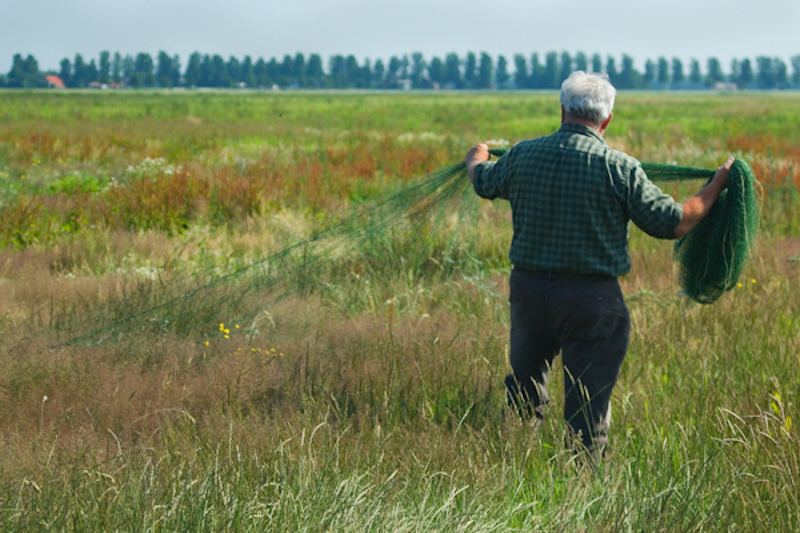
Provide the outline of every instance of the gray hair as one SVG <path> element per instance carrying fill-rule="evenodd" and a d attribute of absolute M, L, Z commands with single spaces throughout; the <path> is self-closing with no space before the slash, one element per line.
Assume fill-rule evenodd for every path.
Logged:
<path fill-rule="evenodd" d="M 607 75 L 594 73 L 588 74 L 583 71 L 573 71 L 561 85 L 560 101 L 566 113 L 574 117 L 589 120 L 598 125 L 602 124 L 612 112 L 616 91 L 609 81 Z"/>

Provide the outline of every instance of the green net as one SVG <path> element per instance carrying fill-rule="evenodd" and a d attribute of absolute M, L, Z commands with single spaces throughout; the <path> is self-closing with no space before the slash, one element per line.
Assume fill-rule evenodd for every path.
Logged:
<path fill-rule="evenodd" d="M 136 330 L 148 329 L 186 335 L 207 332 L 222 321 L 254 322 L 265 307 L 288 295 L 316 290 L 347 273 L 346 267 L 337 266 L 355 260 L 385 271 L 404 261 L 409 249 L 418 248 L 423 264 L 430 255 L 438 254 L 444 263 L 456 263 L 458 223 L 476 216 L 477 197 L 472 191 L 467 178 L 466 166 L 463 162 L 439 170 L 408 183 L 399 190 L 375 201 L 352 209 L 351 213 L 321 231 L 269 251 L 261 258 L 224 273 L 214 272 L 185 281 L 141 283 L 128 293 L 92 310 L 90 317 L 68 312 L 55 325 L 56 333 L 68 343 L 84 342 L 93 343 L 121 340 Z M 675 245 L 675 256 L 681 265 L 680 279 L 685 295 L 700 303 L 710 303 L 735 286 L 752 248 L 758 225 L 758 209 L 753 171 L 743 161 L 736 161 L 731 171 L 728 187 L 703 222 Z M 652 180 L 669 181 L 709 179 L 715 172 L 711 170 L 656 164 L 642 164 Z M 420 240 L 392 257 L 397 239 L 417 239 L 432 227 L 451 232 L 448 250 L 432 251 Z M 502 156 L 507 149 L 489 151 L 495 156 Z M 454 226 L 446 220 L 454 215 L 458 221 Z M 75 335 L 91 323 L 90 331 Z"/>
<path fill-rule="evenodd" d="M 713 303 L 726 291 L 735 287 L 753 247 L 759 223 L 759 208 L 755 187 L 755 178 L 752 170 L 744 161 L 736 160 L 731 168 L 727 187 L 706 217 L 688 234 L 675 244 L 675 255 L 680 264 L 680 282 L 685 293 L 693 300 L 704 304 Z M 653 172 L 653 178 L 658 179 L 658 172 Z"/>

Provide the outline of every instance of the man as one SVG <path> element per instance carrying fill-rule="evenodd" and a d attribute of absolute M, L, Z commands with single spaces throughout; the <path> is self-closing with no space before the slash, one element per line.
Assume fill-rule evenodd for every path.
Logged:
<path fill-rule="evenodd" d="M 486 199 L 502 198 L 510 201 L 514 232 L 509 255 L 513 268 L 510 279 L 510 362 L 513 372 L 506 379 L 508 400 L 521 416 L 543 418 L 543 407 L 548 401 L 547 384 L 549 368 L 560 350 L 565 374 L 564 415 L 573 435 L 589 450 L 601 450 L 607 443 L 610 396 L 628 347 L 630 317 L 616 278 L 629 272 L 628 229 L 630 220 L 652 237 L 668 239 L 684 236 L 702 220 L 726 185 L 733 157 L 719 168 L 711 182 L 698 194 L 680 205 L 648 180 L 638 161 L 624 153 L 610 149 L 602 137 L 610 122 L 616 92 L 605 76 L 575 71 L 563 82 L 561 92 L 562 126 L 551 136 L 520 142 L 496 162 L 490 162 L 487 145 L 480 144 L 469 150 L 465 159 L 475 192 Z"/>

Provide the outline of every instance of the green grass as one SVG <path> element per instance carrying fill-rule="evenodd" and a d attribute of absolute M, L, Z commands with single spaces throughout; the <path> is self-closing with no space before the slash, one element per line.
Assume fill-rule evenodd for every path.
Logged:
<path fill-rule="evenodd" d="M 534 429 L 504 414 L 503 378 L 507 371 L 507 248 L 512 234 L 507 204 L 443 205 L 382 231 L 367 222 L 356 240 L 348 229 L 282 253 L 289 246 L 336 224 L 351 212 L 404 189 L 411 180 L 460 159 L 471 144 L 486 139 L 515 141 L 557 128 L 559 118 L 556 93 L 476 94 L 0 92 L 0 389 L 0 531 L 794 531 L 800 528 L 800 448 L 797 434 L 800 352 L 800 265 L 798 95 L 619 95 L 608 143 L 647 161 L 715 168 L 732 152 L 750 162 L 763 184 L 761 233 L 740 285 L 709 307 L 690 303 L 680 296 L 671 244 L 631 230 L 632 273 L 620 280 L 634 321 L 630 350 L 612 399 L 611 451 L 594 469 L 564 448 L 561 367 L 553 369 L 553 404 L 544 426 Z M 664 187 L 680 199 L 694 193 L 700 183 Z"/>

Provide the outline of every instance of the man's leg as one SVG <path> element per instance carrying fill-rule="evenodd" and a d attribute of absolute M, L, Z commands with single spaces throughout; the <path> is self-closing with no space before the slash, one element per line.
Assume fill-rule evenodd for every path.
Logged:
<path fill-rule="evenodd" d="M 524 420 L 535 416 L 539 419 L 543 418 L 544 407 L 548 401 L 547 386 L 548 375 L 552 362 L 558 351 L 558 345 L 550 330 L 550 323 L 546 309 L 547 301 L 547 280 L 527 276 L 513 271 L 510 280 L 510 296 L 511 322 L 509 358 L 513 373 L 507 376 L 505 381 L 508 402 Z"/>
<path fill-rule="evenodd" d="M 565 419 L 575 435 L 580 435 L 583 445 L 592 451 L 606 446 L 610 419 L 609 408 L 611 394 L 627 351 L 630 328 L 630 317 L 617 282 L 613 280 L 580 282 L 559 293 L 557 328 L 561 341 L 565 380 Z"/>

